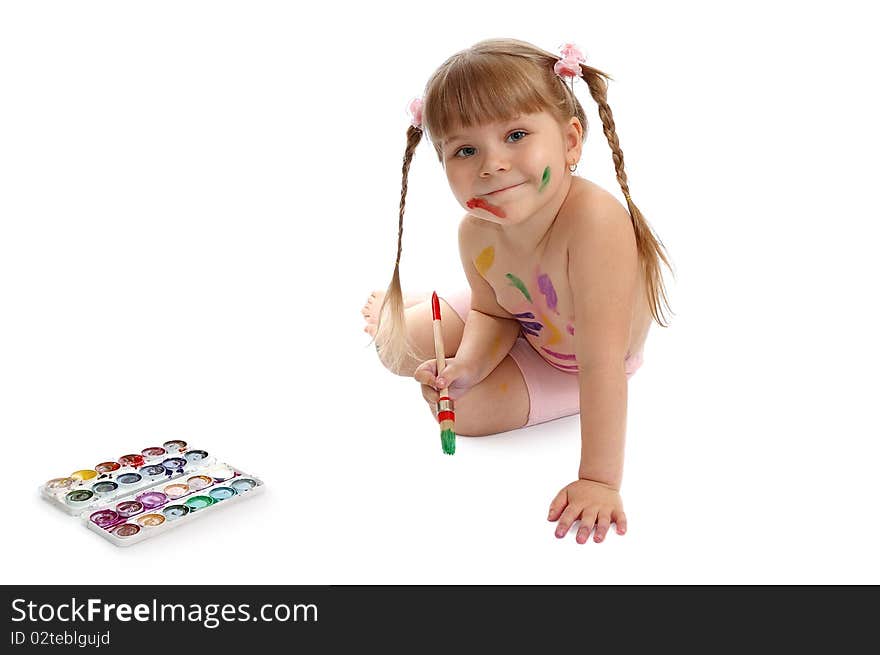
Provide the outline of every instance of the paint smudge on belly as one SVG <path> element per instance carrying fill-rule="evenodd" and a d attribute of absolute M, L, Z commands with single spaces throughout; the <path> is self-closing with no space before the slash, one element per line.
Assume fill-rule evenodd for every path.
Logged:
<path fill-rule="evenodd" d="M 514 286 L 522 292 L 526 299 L 530 302 L 532 302 L 532 299 L 526 287 L 522 281 L 517 277 L 511 273 L 507 273 L 505 276 L 511 283 Z"/>
<path fill-rule="evenodd" d="M 494 246 L 488 246 L 481 251 L 479 255 L 475 258 L 474 263 L 475 267 L 480 274 L 480 275 L 485 277 L 485 275 L 494 262 Z"/>
<path fill-rule="evenodd" d="M 559 314 L 557 307 L 558 299 L 556 292 L 551 280 L 547 274 L 540 274 L 537 280 L 540 292 L 544 295 L 548 308 Z"/>
<path fill-rule="evenodd" d="M 566 327 L 566 328 L 569 333 L 569 334 L 574 335 L 574 327 L 573 325 L 569 323 Z"/>
<path fill-rule="evenodd" d="M 563 360 L 576 360 L 576 355 L 572 354 L 565 354 L 556 352 L 545 347 L 541 346 L 541 350 L 556 358 Z"/>
<path fill-rule="evenodd" d="M 543 172 L 542 180 L 541 184 L 539 188 L 539 192 L 542 192 L 547 185 L 549 184 L 550 180 L 551 173 L 551 169 L 548 165 Z"/>
<path fill-rule="evenodd" d="M 466 202 L 466 206 L 470 209 L 478 208 L 483 209 L 491 213 L 500 218 L 506 218 L 506 214 L 503 209 L 489 203 L 485 200 L 481 198 L 472 198 Z"/>
<path fill-rule="evenodd" d="M 541 314 L 541 319 L 544 323 L 550 333 L 550 337 L 546 343 L 546 345 L 552 345 L 558 343 L 562 340 L 562 336 L 560 332 L 552 322 L 548 320 L 545 315 Z"/>

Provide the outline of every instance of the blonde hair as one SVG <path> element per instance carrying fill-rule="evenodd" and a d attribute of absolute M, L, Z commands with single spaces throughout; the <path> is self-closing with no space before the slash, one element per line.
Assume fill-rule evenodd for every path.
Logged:
<path fill-rule="evenodd" d="M 547 111 L 562 125 L 577 116 L 584 129 L 583 140 L 587 135 L 587 121 L 582 105 L 554 71 L 554 64 L 561 58 L 523 41 L 512 39 L 488 39 L 453 55 L 437 69 L 428 81 L 424 95 L 422 129 L 426 131 L 442 163 L 442 140 L 454 129 L 513 119 L 519 115 Z M 614 78 L 583 63 L 581 75 L 598 107 L 604 133 L 611 148 L 617 180 L 624 194 L 634 229 L 639 259 L 649 298 L 652 316 L 659 325 L 667 327 L 661 304 L 669 308 L 660 265 L 661 260 L 672 271 L 665 249 L 631 198 L 621 150 L 611 110 L 607 102 L 607 81 Z M 403 160 L 397 255 L 393 276 L 380 309 L 376 335 L 377 347 L 382 361 L 395 371 L 407 356 L 418 359 L 407 340 L 402 292 L 399 274 L 408 173 L 414 152 L 422 136 L 422 130 L 411 126 L 407 129 L 407 142 Z M 387 320 L 385 332 L 379 332 Z"/>

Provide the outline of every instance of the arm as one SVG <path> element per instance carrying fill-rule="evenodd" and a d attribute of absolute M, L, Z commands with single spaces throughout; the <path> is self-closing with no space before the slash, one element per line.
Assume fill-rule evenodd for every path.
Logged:
<path fill-rule="evenodd" d="M 575 302 L 575 346 L 579 369 L 582 448 L 578 478 L 598 482 L 619 490 L 622 481 L 627 402 L 627 384 L 624 362 L 627 350 L 637 290 L 638 260 L 635 237 L 629 215 L 618 202 L 608 203 L 606 211 L 578 224 L 569 247 L 569 279 Z"/>
<path fill-rule="evenodd" d="M 467 316 L 461 342 L 455 356 L 457 360 L 468 362 L 473 368 L 474 384 L 480 382 L 492 372 L 510 351 L 519 333 L 519 323 L 508 312 L 498 305 L 493 289 L 478 272 L 473 264 L 476 250 L 484 246 L 479 237 L 481 232 L 466 215 L 459 225 L 459 251 L 463 267 L 471 289 L 471 310 Z"/>
<path fill-rule="evenodd" d="M 564 487 L 551 502 L 548 520 L 557 521 L 556 538 L 564 537 L 575 520 L 581 520 L 576 537 L 578 543 L 585 544 L 595 524 L 594 542 L 602 542 L 612 522 L 621 536 L 626 532 L 626 517 L 619 492 L 623 470 L 627 391 L 624 362 L 635 300 L 638 262 L 635 238 L 629 215 L 617 202 L 576 222 L 568 252 L 568 273 L 575 306 L 575 347 L 579 371 L 582 448 L 577 480 Z"/>

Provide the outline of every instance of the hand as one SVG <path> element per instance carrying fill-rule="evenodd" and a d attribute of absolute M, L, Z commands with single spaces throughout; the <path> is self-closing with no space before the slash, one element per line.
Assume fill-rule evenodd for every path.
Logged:
<path fill-rule="evenodd" d="M 424 362 L 416 368 L 412 377 L 421 383 L 422 394 L 426 401 L 436 410 L 436 404 L 439 398 L 439 392 L 445 387 L 449 386 L 449 396 L 453 401 L 459 398 L 477 383 L 474 369 L 468 362 L 454 358 L 448 358 L 444 360 L 446 365 L 438 380 L 437 373 L 437 359 L 432 359 Z"/>
<path fill-rule="evenodd" d="M 604 540 L 606 533 L 612 522 L 616 523 L 616 530 L 619 535 L 625 534 L 627 525 L 621 498 L 617 490 L 603 483 L 584 479 L 580 479 L 564 487 L 551 502 L 548 521 L 557 521 L 556 538 L 564 538 L 574 520 L 580 519 L 581 523 L 576 535 L 576 541 L 581 544 L 586 543 L 595 524 L 594 542 L 598 543 Z"/>

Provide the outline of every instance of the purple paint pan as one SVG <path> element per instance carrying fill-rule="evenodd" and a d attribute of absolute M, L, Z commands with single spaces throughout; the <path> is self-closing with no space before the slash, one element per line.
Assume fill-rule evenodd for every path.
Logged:
<path fill-rule="evenodd" d="M 136 501 L 142 504 L 143 508 L 147 510 L 151 510 L 161 506 L 168 501 L 168 496 L 162 492 L 154 491 L 148 491 L 137 496 Z"/>
<path fill-rule="evenodd" d="M 118 513 L 110 509 L 104 509 L 93 513 L 90 517 L 90 520 L 101 528 L 107 528 L 117 523 L 121 519 Z"/>

